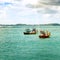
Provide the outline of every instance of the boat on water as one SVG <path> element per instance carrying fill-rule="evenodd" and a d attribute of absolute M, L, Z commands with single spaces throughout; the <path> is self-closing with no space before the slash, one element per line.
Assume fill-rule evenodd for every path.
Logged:
<path fill-rule="evenodd" d="M 41 35 L 40 33 L 39 38 L 49 38 L 50 36 L 50 32 L 46 31 L 47 32 L 41 31 L 40 30 Z"/>
<path fill-rule="evenodd" d="M 36 29 L 34 29 L 31 31 L 30 29 L 26 29 L 26 33 L 25 31 L 24 34 L 36 34 Z"/>
<path fill-rule="evenodd" d="M 45 36 L 41 35 L 43 36 L 39 35 L 39 38 L 49 38 L 51 36 Z"/>
<path fill-rule="evenodd" d="M 36 32 L 31 32 L 27 33 L 29 32 L 24 32 L 24 34 L 36 34 Z"/>

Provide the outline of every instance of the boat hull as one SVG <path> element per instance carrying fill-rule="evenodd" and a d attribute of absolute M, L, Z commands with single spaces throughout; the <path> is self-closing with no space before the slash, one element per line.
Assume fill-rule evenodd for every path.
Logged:
<path fill-rule="evenodd" d="M 49 38 L 49 36 L 41 36 L 40 34 L 39 38 Z"/>
<path fill-rule="evenodd" d="M 35 33 L 30 33 L 24 32 L 25 35 L 33 34 L 37 34 Z"/>

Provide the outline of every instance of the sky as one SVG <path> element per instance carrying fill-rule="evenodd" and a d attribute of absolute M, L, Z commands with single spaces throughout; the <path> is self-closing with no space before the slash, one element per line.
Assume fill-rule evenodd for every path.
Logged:
<path fill-rule="evenodd" d="M 0 0 L 0 24 L 42 24 L 55 23 L 60 23 L 60 0 Z"/>

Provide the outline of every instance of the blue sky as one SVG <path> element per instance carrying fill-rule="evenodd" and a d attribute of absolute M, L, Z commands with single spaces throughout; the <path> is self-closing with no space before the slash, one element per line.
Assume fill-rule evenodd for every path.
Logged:
<path fill-rule="evenodd" d="M 0 0 L 0 24 L 17 24 L 21 23 L 26 24 L 42 24 L 55 23 L 60 23 L 60 0 Z"/>

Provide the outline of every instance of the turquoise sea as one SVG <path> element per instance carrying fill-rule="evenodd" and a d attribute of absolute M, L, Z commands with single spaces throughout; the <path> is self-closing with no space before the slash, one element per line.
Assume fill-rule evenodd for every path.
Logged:
<path fill-rule="evenodd" d="M 21 26 L 19 27 L 13 27 L 15 28 L 11 27 L 7 27 L 3 28 L 5 27 L 0 27 L 0 60 L 60 60 L 60 26 Z M 29 29 L 35 28 L 39 31 L 40 30 L 47 30 L 51 32 L 51 34 L 50 38 L 42 39 L 38 37 L 40 33 L 39 32 L 35 35 L 25 35 L 22 33 L 26 30 L 25 29 L 29 28 L 31 28 Z"/>

